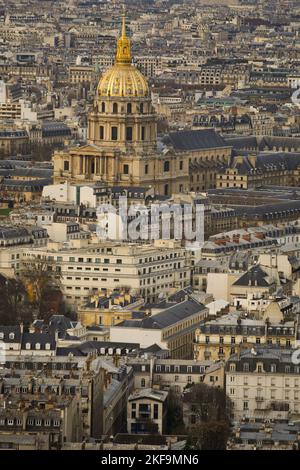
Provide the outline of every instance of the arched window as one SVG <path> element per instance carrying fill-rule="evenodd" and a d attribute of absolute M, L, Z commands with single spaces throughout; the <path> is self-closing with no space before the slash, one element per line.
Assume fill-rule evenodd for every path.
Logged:
<path fill-rule="evenodd" d="M 100 140 L 103 140 L 104 138 L 104 126 L 100 126 Z"/>
<path fill-rule="evenodd" d="M 113 103 L 113 113 L 116 114 L 118 113 L 118 104 L 117 103 Z"/>
<path fill-rule="evenodd" d="M 127 105 L 127 113 L 130 114 L 132 113 L 132 105 L 133 104 L 129 103 Z"/>
<path fill-rule="evenodd" d="M 102 113 L 105 113 L 105 107 L 106 109 L 105 104 L 103 101 L 101 107 Z"/>
<path fill-rule="evenodd" d="M 143 115 L 144 109 L 144 105 L 142 102 L 140 105 L 140 113 L 142 113 Z"/>

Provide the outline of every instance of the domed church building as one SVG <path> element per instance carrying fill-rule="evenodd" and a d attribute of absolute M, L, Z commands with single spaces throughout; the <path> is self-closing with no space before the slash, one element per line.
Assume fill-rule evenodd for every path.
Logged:
<path fill-rule="evenodd" d="M 88 134 L 87 145 L 55 152 L 53 157 L 54 167 L 54 183 L 61 183 L 65 182 L 90 184 L 98 182 L 116 186 L 124 186 L 153 187 L 156 193 L 166 195 L 191 189 L 189 173 L 189 169 L 191 162 L 191 151 L 196 153 L 192 156 L 197 158 L 198 150 L 203 150 L 202 138 L 195 136 L 200 131 L 191 131 L 193 139 L 181 132 L 171 134 L 161 141 L 157 142 L 157 117 L 151 101 L 151 95 L 147 81 L 138 69 L 132 65 L 131 42 L 126 33 L 125 15 L 123 13 L 122 24 L 122 33 L 118 40 L 115 64 L 101 76 L 94 100 L 93 107 L 88 117 Z M 202 149 L 188 147 L 195 146 L 196 140 Z"/>

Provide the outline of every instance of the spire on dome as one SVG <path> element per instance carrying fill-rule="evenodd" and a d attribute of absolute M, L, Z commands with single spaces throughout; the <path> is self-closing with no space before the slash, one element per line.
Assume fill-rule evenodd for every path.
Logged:
<path fill-rule="evenodd" d="M 122 38 L 126 38 L 126 14 L 125 7 L 123 7 L 122 20 L 122 32 L 121 36 Z"/>
<path fill-rule="evenodd" d="M 116 64 L 120 65 L 125 64 L 131 64 L 131 42 L 129 38 L 127 37 L 126 32 L 126 19 L 125 8 L 123 8 L 122 19 L 122 30 L 120 38 L 118 40 L 117 51 L 116 60 Z"/>

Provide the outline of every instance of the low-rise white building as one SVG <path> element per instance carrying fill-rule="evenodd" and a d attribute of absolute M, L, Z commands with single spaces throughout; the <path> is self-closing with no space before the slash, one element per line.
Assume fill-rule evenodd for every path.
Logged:
<path fill-rule="evenodd" d="M 131 434 L 155 434 L 153 433 L 163 434 L 165 430 L 166 420 L 168 392 L 149 389 L 136 391 L 128 397 L 127 416 L 127 432 Z"/>

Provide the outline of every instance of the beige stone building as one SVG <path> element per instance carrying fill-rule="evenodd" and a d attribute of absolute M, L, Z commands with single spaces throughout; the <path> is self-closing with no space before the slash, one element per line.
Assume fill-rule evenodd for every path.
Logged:
<path fill-rule="evenodd" d="M 69 67 L 69 78 L 71 83 L 74 84 L 90 83 L 93 81 L 94 73 L 94 68 L 89 66 L 83 65 L 75 65 Z"/>
<path fill-rule="evenodd" d="M 182 359 L 166 359 L 138 357 L 128 358 L 128 364 L 132 366 L 134 371 L 134 389 L 150 388 L 164 390 L 172 389 L 175 393 L 182 394 L 184 390 L 194 384 L 204 383 L 210 386 L 214 386 L 220 388 L 224 388 L 224 364 L 221 362 L 215 363 L 212 361 L 197 361 L 193 359 L 188 360 Z"/>
<path fill-rule="evenodd" d="M 220 360 L 226 360 L 233 354 L 235 354 L 241 350 L 253 347 L 257 345 L 266 345 L 284 348 L 289 348 L 296 345 L 297 328 L 293 321 L 280 322 L 274 321 L 269 311 L 270 315 L 268 321 L 243 318 L 236 314 L 226 315 L 201 325 L 195 334 L 194 349 L 194 356 L 197 361 L 210 360 L 216 361 Z M 276 313 L 274 317 L 276 320 Z"/>
<path fill-rule="evenodd" d="M 130 288 L 132 295 L 140 296 L 147 302 L 154 302 L 158 300 L 160 295 L 168 295 L 179 289 L 190 286 L 190 267 L 186 255 L 186 251 L 181 247 L 179 242 L 164 242 L 156 241 L 154 245 L 142 245 L 122 243 L 106 242 L 88 245 L 79 249 L 62 249 L 59 243 L 48 244 L 47 248 L 24 250 L 21 256 L 21 250 L 19 250 L 24 268 L 39 258 L 55 262 L 61 273 L 61 282 L 66 301 L 70 304 L 77 306 L 87 302 L 91 296 L 101 292 L 110 293 L 115 289 Z"/>
<path fill-rule="evenodd" d="M 293 363 L 292 356 L 293 350 L 288 350 L 276 349 L 264 347 L 245 351 L 239 356 L 238 354 L 233 355 L 226 364 L 226 392 L 233 404 L 233 416 L 235 420 L 245 419 L 254 420 L 278 419 L 285 420 L 299 420 L 300 414 L 300 394 L 299 390 L 300 382 L 300 366 Z"/>
<path fill-rule="evenodd" d="M 86 326 L 95 325 L 101 325 L 109 327 L 117 324 L 132 318 L 133 314 L 133 311 L 138 310 L 144 303 L 143 299 L 131 296 L 131 294 L 121 290 L 119 294 L 114 296 L 108 297 L 102 293 L 102 295 L 93 296 L 88 303 L 79 307 L 78 310 L 78 318 L 82 324 Z"/>

